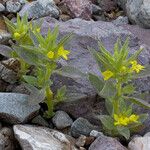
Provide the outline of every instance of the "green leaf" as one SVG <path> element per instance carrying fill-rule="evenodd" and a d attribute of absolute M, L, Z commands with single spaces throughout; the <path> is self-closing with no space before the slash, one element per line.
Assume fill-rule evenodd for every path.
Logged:
<path fill-rule="evenodd" d="M 113 104 L 111 100 L 109 99 L 105 99 L 105 106 L 109 114 L 112 115 L 113 111 Z"/>
<path fill-rule="evenodd" d="M 127 84 L 129 85 L 124 86 L 122 90 L 122 93 L 125 94 L 131 94 L 135 91 L 135 87 L 131 84 Z"/>
<path fill-rule="evenodd" d="M 74 78 L 83 77 L 84 79 L 87 75 L 79 70 L 79 69 L 76 68 L 71 66 L 63 66 L 63 67 L 54 71 L 53 73 L 59 74 L 63 76 Z"/>
<path fill-rule="evenodd" d="M 149 114 L 140 114 L 139 117 L 139 121 L 142 123 L 148 118 Z"/>
<path fill-rule="evenodd" d="M 105 127 L 109 130 L 113 130 L 114 128 L 114 121 L 113 120 L 110 116 L 106 115 L 101 115 L 100 118 L 101 121 L 104 126 Z"/>
<path fill-rule="evenodd" d="M 62 86 L 61 88 L 57 90 L 57 95 L 56 93 L 55 100 L 56 100 L 55 103 L 61 102 L 61 101 L 65 100 L 66 90 L 66 86 Z"/>
<path fill-rule="evenodd" d="M 96 89 L 97 93 L 100 93 L 104 85 L 104 81 L 97 76 L 91 73 L 89 73 L 88 76 L 88 78 L 93 87 Z"/>
<path fill-rule="evenodd" d="M 117 129 L 119 134 L 126 138 L 128 140 L 130 137 L 130 130 L 126 127 L 119 127 L 118 125 Z"/>
<path fill-rule="evenodd" d="M 23 78 L 27 83 L 33 85 L 33 86 L 37 86 L 37 78 L 33 76 L 25 75 L 24 74 Z"/>
<path fill-rule="evenodd" d="M 150 109 L 150 104 L 147 102 L 141 99 L 135 98 L 136 97 L 131 97 L 123 96 L 123 98 L 132 102 L 145 108 Z"/>
<path fill-rule="evenodd" d="M 108 81 L 106 81 L 104 86 L 100 93 L 98 94 L 104 98 L 109 98 L 115 96 L 116 92 L 116 89 L 112 81 L 110 80 Z"/>

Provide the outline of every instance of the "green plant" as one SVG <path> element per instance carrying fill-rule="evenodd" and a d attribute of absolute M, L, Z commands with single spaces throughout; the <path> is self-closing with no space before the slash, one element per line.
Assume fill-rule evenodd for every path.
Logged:
<path fill-rule="evenodd" d="M 46 100 L 45 101 L 47 105 L 47 110 L 44 115 L 45 117 L 49 118 L 53 116 L 54 114 L 54 106 L 59 102 L 63 101 L 65 98 L 66 91 L 66 87 L 64 86 L 57 90 L 56 94 L 53 93 L 51 89 L 52 82 L 51 78 L 50 80 L 52 74 L 59 70 L 57 65 L 58 59 L 59 61 L 61 57 L 62 58 L 66 60 L 68 59 L 69 51 L 64 49 L 64 44 L 70 39 L 72 34 L 67 35 L 58 41 L 59 28 L 57 27 L 56 26 L 52 32 L 49 28 L 47 35 L 43 36 L 42 36 L 40 32 L 40 28 L 37 24 L 32 22 L 28 22 L 27 18 L 27 14 L 21 19 L 17 14 L 17 23 L 15 24 L 10 21 L 6 18 L 5 19 L 6 25 L 7 23 L 8 28 L 12 35 L 13 40 L 15 40 L 16 44 L 12 45 L 13 50 L 13 54 L 12 56 L 17 58 L 20 62 L 21 66 L 20 70 L 22 79 L 25 83 L 26 87 L 30 90 L 30 97 L 31 103 L 38 103 L 44 100 Z M 32 67 L 32 72 L 31 70 Z"/>
<path fill-rule="evenodd" d="M 33 45 L 32 41 L 29 34 L 30 30 L 35 33 L 36 32 L 40 33 L 40 27 L 42 22 L 38 23 L 40 24 L 34 23 L 31 21 L 29 23 L 27 14 L 25 15 L 21 18 L 20 18 L 19 14 L 17 14 L 17 18 L 16 23 L 14 23 L 5 17 L 4 18 L 6 24 L 8 29 L 11 34 L 11 37 L 13 41 L 14 41 L 16 42 L 12 44 L 14 44 L 20 46 L 18 45 L 24 44 L 29 45 Z M 12 54 L 12 56 L 18 59 L 20 63 L 20 69 L 18 73 L 18 75 L 21 79 L 22 77 L 22 75 L 28 72 L 28 68 L 30 67 L 29 64 L 28 64 L 22 59 L 18 57 L 17 53 L 13 51 Z"/>
<path fill-rule="evenodd" d="M 119 39 L 114 46 L 114 53 L 112 54 L 106 50 L 102 43 L 99 44 L 100 49 L 99 51 L 89 48 L 94 57 L 97 62 L 102 75 L 102 77 L 99 77 L 93 74 L 89 73 L 89 79 L 91 83 L 95 88 L 97 92 L 101 97 L 105 98 L 105 102 L 109 115 L 104 115 L 100 116 L 101 121 L 104 126 L 104 128 L 108 134 L 115 135 L 120 135 L 124 136 L 127 140 L 130 136 L 130 132 L 135 130 L 142 125 L 143 121 L 147 118 L 147 114 L 142 114 L 138 115 L 134 113 L 132 109 L 133 103 L 143 106 L 148 109 L 150 108 L 150 104 L 145 101 L 141 99 L 136 98 L 136 93 L 134 85 L 131 81 L 134 79 L 141 77 L 150 76 L 149 70 L 149 66 L 145 67 L 137 63 L 137 59 L 139 55 L 143 49 L 140 49 L 130 56 L 129 55 L 129 39 L 127 39 L 122 47 Z"/>

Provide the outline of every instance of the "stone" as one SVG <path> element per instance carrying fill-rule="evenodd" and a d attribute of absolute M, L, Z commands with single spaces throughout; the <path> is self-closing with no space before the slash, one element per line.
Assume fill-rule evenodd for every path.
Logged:
<path fill-rule="evenodd" d="M 18 80 L 17 73 L 12 70 L 7 68 L 7 67 L 0 63 L 0 78 L 6 82 L 9 83 L 13 84 L 14 83 Z"/>
<path fill-rule="evenodd" d="M 63 5 L 67 5 L 66 6 L 69 11 L 69 13 L 72 17 L 73 18 L 81 18 L 86 20 L 90 20 L 91 18 L 92 12 L 92 8 L 91 1 L 89 0 L 73 0 L 75 1 L 69 0 L 64 0 L 63 3 Z"/>
<path fill-rule="evenodd" d="M 89 150 L 127 150 L 119 141 L 114 138 L 105 136 L 100 136 L 90 145 Z"/>
<path fill-rule="evenodd" d="M 92 5 L 92 14 L 97 15 L 101 15 L 103 11 L 102 12 L 102 8 L 97 5 L 93 4 Z"/>
<path fill-rule="evenodd" d="M 102 8 L 102 10 L 107 12 L 115 10 L 117 7 L 117 3 L 113 0 L 97 0 L 98 5 Z"/>
<path fill-rule="evenodd" d="M 14 13 L 18 12 L 21 8 L 21 3 L 20 3 L 16 0 L 10 0 L 6 2 L 6 10 L 9 12 Z"/>
<path fill-rule="evenodd" d="M 55 125 L 57 129 L 63 129 L 68 127 L 72 125 L 73 121 L 67 113 L 63 111 L 57 111 L 55 114 L 55 115 L 52 119 L 53 124 Z"/>
<path fill-rule="evenodd" d="M 12 124 L 23 123 L 27 122 L 33 118 L 38 114 L 39 106 L 38 104 L 32 106 L 28 104 L 28 95 L 23 94 L 11 93 L 0 93 L 0 102 L 1 100 L 0 107 L 0 119 L 8 123 Z"/>
<path fill-rule="evenodd" d="M 87 120 L 81 117 L 79 118 L 73 122 L 72 126 L 71 127 L 71 133 L 73 137 L 79 137 L 81 135 L 89 136 L 91 131 L 98 128 L 98 127 L 93 125 Z"/>
<path fill-rule="evenodd" d="M 91 136 L 96 138 L 100 136 L 104 136 L 105 135 L 101 132 L 95 131 L 97 130 L 93 130 L 90 132 L 90 136 Z"/>
<path fill-rule="evenodd" d="M 40 18 L 46 16 L 51 16 L 55 18 L 59 18 L 59 13 L 58 9 L 53 0 L 36 0 L 38 1 L 34 1 L 26 3 L 23 7 L 19 13 L 19 14 L 21 17 L 25 15 L 26 12 L 28 12 L 28 17 L 29 19 L 34 18 L 34 19 L 36 18 Z"/>
<path fill-rule="evenodd" d="M 0 150 L 15 150 L 16 147 L 14 142 L 15 142 L 13 133 L 12 129 L 8 128 L 9 127 L 5 127 L 1 129 L 0 132 Z"/>
<path fill-rule="evenodd" d="M 118 18 L 112 21 L 112 24 L 113 22 L 116 26 L 120 26 L 124 25 L 129 24 L 129 22 L 128 17 L 124 16 L 126 17 L 122 16 L 119 16 Z"/>
<path fill-rule="evenodd" d="M 39 115 L 37 116 L 34 118 L 33 118 L 31 122 L 34 124 L 46 127 L 51 127 L 49 123 L 42 117 Z"/>
<path fill-rule="evenodd" d="M 22 149 L 27 150 L 69 150 L 69 149 L 73 150 L 77 150 L 77 148 L 75 148 L 74 143 L 75 142 L 73 138 L 66 135 L 55 130 L 50 129 L 45 127 L 40 127 L 25 125 L 15 125 L 13 128 L 16 139 L 18 140 L 20 144 Z"/>
<path fill-rule="evenodd" d="M 126 10 L 126 6 L 127 0 L 116 0 L 117 4 L 125 11 Z"/>
<path fill-rule="evenodd" d="M 72 18 L 68 15 L 63 14 L 61 15 L 60 16 L 60 20 L 65 21 L 70 20 Z"/>
<path fill-rule="evenodd" d="M 131 140 L 128 145 L 128 149 L 131 150 L 149 150 L 150 148 L 150 137 L 148 136 L 144 136 L 146 137 L 137 137 Z"/>
<path fill-rule="evenodd" d="M 1 44 L 0 45 L 0 55 L 7 57 L 9 57 L 11 52 L 12 52 L 12 48 L 11 48 L 8 46 Z"/>
<path fill-rule="evenodd" d="M 148 64 L 150 61 L 150 31 L 136 26 L 127 25 L 117 26 L 110 22 L 96 21 L 98 22 L 90 21 L 86 21 L 78 18 L 74 19 L 64 22 L 59 22 L 51 17 L 47 17 L 43 19 L 44 21 L 40 32 L 44 35 L 46 34 L 49 28 L 54 28 L 54 26 L 59 25 L 60 37 L 61 37 L 69 33 L 73 33 L 74 35 L 73 39 L 69 43 L 65 45 L 65 48 L 70 50 L 71 52 L 69 56 L 69 60 L 67 61 L 64 60 L 60 61 L 60 66 L 72 66 L 77 68 L 86 74 L 86 73 L 90 72 L 101 76 L 99 70 L 95 61 L 87 49 L 87 46 L 93 48 L 98 49 L 97 45 L 97 40 L 101 40 L 104 44 L 108 51 L 112 52 L 112 50 L 117 39 L 121 38 L 123 42 L 128 37 L 130 37 L 130 42 L 129 44 L 130 48 L 130 52 L 132 53 L 139 49 L 141 45 L 144 47 L 144 51 L 140 54 L 139 61 L 143 64 Z M 75 75 L 70 76 L 58 75 L 55 74 L 52 78 L 54 82 L 52 87 L 54 91 L 63 85 L 66 85 L 67 89 L 67 100 L 61 103 L 56 106 L 56 110 L 63 110 L 71 116 L 76 119 L 82 117 L 89 120 L 93 124 L 98 125 L 100 130 L 102 128 L 101 125 L 100 120 L 97 116 L 102 114 L 106 114 L 105 104 L 103 99 L 97 97 L 96 91 L 91 85 L 87 79 L 83 77 Z M 149 79 L 145 78 L 142 80 L 138 80 L 136 84 L 140 92 L 146 91 L 150 91 L 150 84 Z M 146 124 L 147 128 L 145 131 L 146 133 L 148 130 L 148 126 L 150 126 L 150 118 L 149 116 Z M 137 109 L 139 114 L 142 110 Z M 146 110 L 142 112 L 150 113 Z"/>
<path fill-rule="evenodd" d="M 11 38 L 11 34 L 4 30 L 0 30 L 0 44 L 8 44 L 8 42 L 10 39 Z"/>
<path fill-rule="evenodd" d="M 4 5 L 0 3 L 0 12 L 3 12 L 5 9 Z"/>
<path fill-rule="evenodd" d="M 144 137 L 150 137 L 150 132 L 149 132 L 145 134 Z"/>
<path fill-rule="evenodd" d="M 84 147 L 85 143 L 86 143 L 86 139 L 87 137 L 83 135 L 81 135 L 77 140 L 75 144 L 77 147 Z"/>
<path fill-rule="evenodd" d="M 150 4 L 148 0 L 128 0 L 126 4 L 126 9 L 127 15 L 129 19 L 133 24 L 137 24 L 145 28 L 150 28 Z"/>

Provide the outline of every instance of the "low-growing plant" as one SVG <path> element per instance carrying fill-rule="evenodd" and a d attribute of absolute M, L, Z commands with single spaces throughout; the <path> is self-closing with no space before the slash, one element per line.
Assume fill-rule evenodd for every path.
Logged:
<path fill-rule="evenodd" d="M 114 52 L 112 53 L 106 50 L 102 43 L 99 44 L 100 49 L 99 51 L 89 48 L 95 59 L 96 60 L 102 75 L 103 76 L 99 77 L 97 75 L 89 73 L 89 79 L 91 83 L 96 89 L 98 94 L 105 99 L 106 108 L 109 114 L 110 115 L 101 115 L 100 118 L 101 121 L 107 134 L 115 135 L 123 135 L 127 140 L 130 136 L 130 132 L 136 131 L 140 127 L 147 117 L 147 114 L 138 114 L 134 113 L 132 108 L 134 103 L 142 106 L 149 109 L 150 105 L 149 103 L 141 99 L 136 97 L 136 93 L 135 88 L 132 81 L 135 79 L 143 77 L 150 76 L 150 70 L 149 66 L 144 66 L 138 63 L 137 59 L 139 55 L 142 51 L 142 48 L 137 51 L 133 54 L 129 56 L 129 39 L 127 39 L 121 47 L 121 40 L 118 40 L 114 46 Z"/>
<path fill-rule="evenodd" d="M 12 38 L 14 39 L 16 43 L 12 46 L 13 50 L 13 57 L 16 56 L 19 60 L 22 66 L 21 69 L 21 76 L 26 83 L 26 87 L 30 90 L 30 103 L 37 103 L 42 102 L 45 98 L 45 101 L 47 105 L 47 110 L 44 115 L 45 117 L 49 118 L 53 116 L 54 114 L 54 106 L 59 102 L 63 101 L 65 98 L 66 91 L 66 87 L 64 86 L 57 90 L 56 94 L 52 93 L 51 87 L 52 83 L 51 76 L 54 73 L 59 70 L 58 69 L 57 62 L 62 58 L 66 60 L 68 59 L 69 51 L 64 49 L 64 44 L 71 38 L 71 34 L 69 34 L 64 37 L 58 41 L 59 28 L 57 27 L 56 26 L 52 32 L 49 28 L 47 35 L 43 36 L 42 36 L 40 32 L 40 28 L 37 24 L 30 22 L 28 22 L 27 17 L 27 15 L 22 18 L 21 20 L 19 16 L 17 16 L 17 22 L 18 23 L 14 24 L 6 18 L 5 19 L 7 25 L 9 30 L 12 34 Z M 33 69 L 31 73 L 30 72 L 26 70 L 30 67 L 29 66 Z"/>
<path fill-rule="evenodd" d="M 40 32 L 40 28 L 42 21 L 40 21 L 40 23 L 36 24 L 38 23 L 33 23 L 31 20 L 29 23 L 27 14 L 25 14 L 21 19 L 18 13 L 17 15 L 17 19 L 15 23 L 9 20 L 8 18 L 4 17 L 5 22 L 10 33 L 11 33 L 11 36 L 12 40 L 16 43 L 12 43 L 15 45 L 19 45 L 24 44 L 29 45 L 33 45 L 33 43 L 30 37 L 29 32 L 30 31 L 35 32 L 33 33 L 38 32 Z M 18 73 L 18 75 L 22 80 L 22 75 L 28 72 L 29 64 L 24 61 L 23 59 L 19 58 L 16 52 L 14 50 L 12 53 L 12 56 L 18 59 L 20 63 L 20 69 Z"/>

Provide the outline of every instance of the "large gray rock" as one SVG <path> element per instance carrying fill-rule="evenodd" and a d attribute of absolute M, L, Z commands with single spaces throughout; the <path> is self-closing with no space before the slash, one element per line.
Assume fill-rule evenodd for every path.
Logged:
<path fill-rule="evenodd" d="M 100 136 L 90 145 L 89 150 L 128 150 L 122 145 L 121 144 L 121 143 L 114 138 L 109 137 L 105 136 Z"/>
<path fill-rule="evenodd" d="M 55 18 L 58 18 L 59 17 L 59 13 L 58 9 L 53 0 L 36 0 L 38 1 L 34 1 L 29 3 L 29 2 L 25 4 L 19 13 L 19 14 L 21 17 L 25 15 L 27 11 L 28 13 L 28 17 L 29 19 L 33 18 L 36 19 L 34 18 L 39 18 L 45 16 L 51 16 Z"/>
<path fill-rule="evenodd" d="M 58 23 L 60 30 L 60 36 L 66 35 L 67 33 L 74 32 L 74 37 L 65 48 L 72 50 L 68 61 L 62 61 L 60 62 L 62 66 L 68 65 L 76 67 L 80 70 L 85 73 L 90 72 L 100 75 L 100 73 L 95 62 L 95 61 L 87 49 L 87 46 L 97 49 L 97 40 L 101 40 L 109 51 L 112 51 L 114 44 L 119 37 L 124 41 L 129 35 L 130 39 L 130 44 L 131 52 L 135 52 L 139 47 L 143 43 L 139 40 L 144 38 L 144 33 L 142 38 L 139 33 L 136 37 L 136 30 L 134 34 L 129 31 L 127 27 L 118 27 L 111 23 L 107 22 L 97 21 L 98 22 L 91 21 L 87 21 L 80 19 L 76 19 L 70 20 L 66 22 L 59 22 L 48 17 L 44 19 L 42 27 L 42 34 L 46 34 L 49 27 L 53 27 Z M 63 110 L 75 118 L 82 117 L 87 119 L 91 122 L 95 124 L 100 125 L 100 120 L 96 117 L 98 115 L 106 113 L 104 102 L 101 98 L 99 101 L 96 97 L 96 92 L 94 88 L 90 84 L 88 80 L 81 77 L 69 78 L 56 75 L 53 77 L 54 81 L 54 90 L 60 87 L 65 84 L 67 87 L 68 94 L 69 95 L 68 101 L 64 102 L 60 105 L 57 106 L 56 110 Z M 150 58 L 150 51 L 148 47 L 145 47 L 145 49 L 142 53 L 139 58 L 144 64 L 149 62 Z M 146 83 L 150 83 L 148 79 L 145 79 L 145 81 L 137 83 L 137 87 L 140 87 L 140 90 L 150 90 L 150 86 Z M 145 44 L 149 43 L 148 38 Z M 144 28 L 143 30 L 148 33 Z"/>
<path fill-rule="evenodd" d="M 145 28 L 150 28 L 150 4 L 148 0 L 128 0 L 126 4 L 126 9 L 127 15 L 132 23 L 135 23 Z"/>
<path fill-rule="evenodd" d="M 23 94 L 11 93 L 0 93 L 0 119 L 11 124 L 24 123 L 28 121 L 37 115 L 39 109 L 39 105 L 37 104 L 33 106 L 29 105 L 28 102 L 28 95 Z"/>
<path fill-rule="evenodd" d="M 15 125 L 13 129 L 14 129 L 14 132 L 15 136 L 19 142 L 23 150 L 77 150 L 74 146 L 74 142 L 75 142 L 73 138 L 63 134 L 59 132 L 48 128 L 32 126 L 22 125 Z"/>

